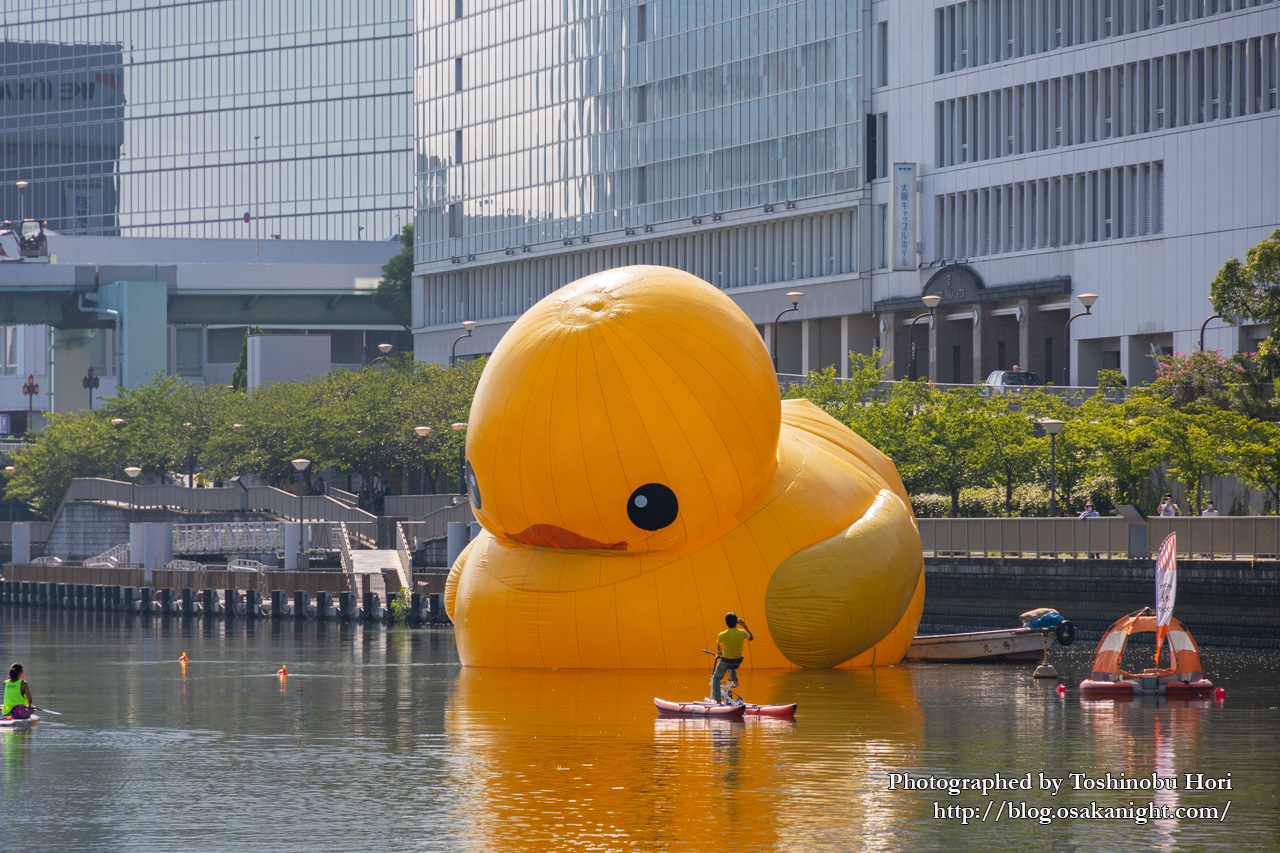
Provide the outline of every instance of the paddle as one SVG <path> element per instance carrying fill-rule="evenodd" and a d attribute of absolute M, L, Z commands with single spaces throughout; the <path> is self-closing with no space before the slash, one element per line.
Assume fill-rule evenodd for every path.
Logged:
<path fill-rule="evenodd" d="M 54 710 L 40 707 L 32 706 L 33 710 L 38 711 L 42 713 L 46 713 L 60 716 L 64 713 Z"/>

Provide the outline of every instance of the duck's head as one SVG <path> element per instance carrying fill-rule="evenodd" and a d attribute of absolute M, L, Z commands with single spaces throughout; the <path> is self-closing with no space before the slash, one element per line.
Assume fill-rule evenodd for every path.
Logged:
<path fill-rule="evenodd" d="M 769 356 L 754 325 L 726 295 L 692 275 L 665 267 L 631 266 L 591 275 L 557 290 L 528 310 L 506 333 L 487 364 L 471 407 L 466 448 L 471 501 L 478 520 L 495 536 L 527 545 L 548 548 L 640 552 L 678 547 L 710 534 L 760 492 L 775 473 L 781 414 L 778 386 Z"/>

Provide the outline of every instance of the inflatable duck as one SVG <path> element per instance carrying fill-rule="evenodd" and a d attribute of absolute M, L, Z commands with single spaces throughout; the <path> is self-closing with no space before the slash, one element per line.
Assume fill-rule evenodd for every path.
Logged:
<path fill-rule="evenodd" d="M 591 275 L 561 288 L 530 308 L 503 337 L 484 370 L 470 412 L 465 465 L 473 511 L 484 528 L 452 565 L 444 596 L 464 665 L 545 668 L 703 668 L 729 610 L 752 625 L 745 667 L 888 665 L 901 659 L 918 625 L 925 592 L 921 543 L 907 496 L 892 461 L 807 400 L 781 401 L 772 361 L 753 323 L 725 294 L 690 274 L 659 266 L 631 266 Z"/>

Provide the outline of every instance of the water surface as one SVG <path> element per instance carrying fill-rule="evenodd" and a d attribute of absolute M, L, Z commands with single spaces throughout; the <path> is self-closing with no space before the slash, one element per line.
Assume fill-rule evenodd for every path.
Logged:
<path fill-rule="evenodd" d="M 20 827 L 24 849 L 51 851 L 202 851 L 371 849 L 397 851 L 927 850 L 1045 848 L 1112 851 L 1120 846 L 1166 850 L 1280 849 L 1280 654 L 1204 649 L 1206 673 L 1227 689 L 1226 701 L 1085 701 L 1075 688 L 1091 658 L 1092 642 L 1052 651 L 1069 692 L 1061 699 L 1025 665 L 911 665 L 867 671 L 744 672 L 743 693 L 753 702 L 799 701 L 797 721 L 659 720 L 651 698 L 691 699 L 706 694 L 707 672 L 476 671 L 459 666 L 451 631 L 299 622 L 192 620 L 0 607 L 0 655 L 24 662 L 39 704 L 61 711 L 26 733 L 0 734 L 0 820 Z M 1177 790 L 966 793 L 891 789 L 891 773 L 921 779 L 1015 777 L 1099 777 L 1177 777 Z M 1009 818 L 1008 803 L 1034 808 L 1126 807 L 1130 804 L 1226 809 L 1225 819 L 1155 821 Z M 1185 790 L 1185 773 L 1231 779 L 1231 790 Z M 935 816 L 957 808 L 987 809 L 987 822 Z"/>

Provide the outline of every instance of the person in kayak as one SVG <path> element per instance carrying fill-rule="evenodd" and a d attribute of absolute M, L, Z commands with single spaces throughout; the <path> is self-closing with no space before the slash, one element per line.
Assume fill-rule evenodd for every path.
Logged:
<path fill-rule="evenodd" d="M 717 640 L 717 660 L 711 682 L 713 701 L 722 702 L 721 684 L 726 674 L 730 674 L 730 687 L 736 687 L 738 683 L 737 669 L 743 661 L 744 642 L 755 639 L 745 623 L 732 612 L 728 612 L 725 617 L 727 629 L 719 633 Z"/>
<path fill-rule="evenodd" d="M 28 684 L 24 679 L 24 666 L 20 663 L 15 663 L 9 669 L 8 680 L 4 683 L 3 704 L 3 716 L 19 719 L 25 719 L 30 717 L 34 703 Z"/>

